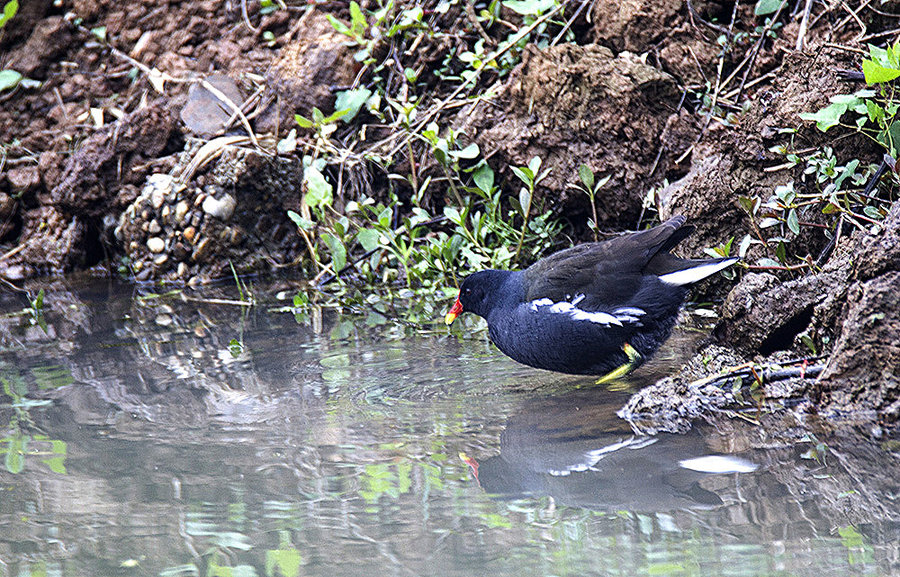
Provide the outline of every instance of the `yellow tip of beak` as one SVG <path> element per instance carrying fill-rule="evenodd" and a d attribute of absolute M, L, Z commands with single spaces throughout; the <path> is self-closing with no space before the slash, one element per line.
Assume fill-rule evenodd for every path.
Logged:
<path fill-rule="evenodd" d="M 454 322 L 458 315 L 458 314 L 451 312 L 450 312 L 446 314 L 445 319 L 445 324 L 449 326 L 450 325 Z"/>

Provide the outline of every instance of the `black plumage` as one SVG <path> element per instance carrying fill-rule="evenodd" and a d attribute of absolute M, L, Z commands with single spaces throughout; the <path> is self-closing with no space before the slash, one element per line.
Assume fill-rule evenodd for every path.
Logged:
<path fill-rule="evenodd" d="M 736 262 L 736 258 L 690 260 L 676 257 L 669 252 L 693 231 L 682 216 L 676 216 L 654 228 L 600 242 L 586 243 L 559 252 L 540 260 L 524 271 L 485 270 L 472 274 L 462 283 L 459 298 L 447 317 L 448 324 L 461 312 L 472 312 L 487 319 L 490 338 L 499 349 L 515 360 L 534 367 L 572 374 L 607 374 L 630 361 L 626 342 L 644 358 L 650 357 L 669 336 L 690 285 Z"/>

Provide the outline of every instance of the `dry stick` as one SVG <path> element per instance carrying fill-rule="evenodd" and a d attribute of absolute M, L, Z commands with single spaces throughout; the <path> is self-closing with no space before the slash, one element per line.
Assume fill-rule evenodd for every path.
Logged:
<path fill-rule="evenodd" d="M 795 46 L 796 51 L 800 51 L 804 48 L 811 10 L 813 1 L 811 0 L 806 0 L 806 1 Z"/>
<path fill-rule="evenodd" d="M 404 141 L 395 145 L 388 153 L 388 157 L 393 157 L 406 143 L 411 137 L 410 133 L 416 133 L 420 131 L 442 110 L 469 86 L 474 84 L 487 67 L 481 67 L 476 72 L 463 82 L 447 97 L 435 106 L 410 128 L 408 132 L 400 138 Z M 560 12 L 567 3 L 563 2 L 542 16 L 526 28 L 520 31 L 517 35 L 484 59 L 486 63 L 498 58 L 508 51 L 540 25 Z"/>
<path fill-rule="evenodd" d="M 852 10 L 845 2 L 841 1 L 841 6 L 849 13 L 849 17 L 855 20 L 862 30 L 857 37 L 857 39 L 866 35 L 867 30 L 866 26 L 858 16 L 857 12 L 863 9 L 871 0 L 868 0 L 855 10 Z M 835 29 L 838 30 L 850 19 L 846 19 L 841 25 L 840 25 Z"/>
<path fill-rule="evenodd" d="M 250 21 L 248 12 L 247 7 L 247 0 L 241 0 L 241 8 L 242 18 L 246 26 L 255 34 L 259 32 L 258 28 L 254 27 Z"/>
<path fill-rule="evenodd" d="M 583 0 L 579 5 L 577 9 L 566 23 L 562 29 L 555 38 L 551 41 L 550 46 L 555 46 L 561 39 L 569 29 L 587 5 L 593 1 L 591 0 Z"/>
<path fill-rule="evenodd" d="M 871 34 L 857 39 L 857 42 L 863 42 L 885 36 L 889 36 L 895 34 L 900 34 L 900 28 L 896 28 L 891 30 Z"/>
<path fill-rule="evenodd" d="M 843 7 L 848 11 L 849 15 L 847 16 L 836 25 L 834 26 L 833 30 L 837 31 L 842 29 L 851 19 L 856 18 L 859 23 L 859 20 L 857 16 L 859 12 L 866 8 L 870 4 L 872 0 L 865 0 L 857 9 L 851 11 L 845 3 L 841 2 L 842 7 Z"/>

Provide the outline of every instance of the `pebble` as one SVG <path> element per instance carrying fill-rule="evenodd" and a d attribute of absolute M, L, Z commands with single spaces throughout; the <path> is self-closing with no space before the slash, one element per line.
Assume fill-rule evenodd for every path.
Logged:
<path fill-rule="evenodd" d="M 153 262 L 157 266 L 161 266 L 167 263 L 170 257 L 166 254 L 161 254 L 161 255 L 155 258 Z"/>
<path fill-rule="evenodd" d="M 150 175 L 147 179 L 146 187 L 150 188 L 150 201 L 154 209 L 160 209 L 165 202 L 167 194 L 171 192 L 173 187 L 174 179 L 171 175 L 157 173 Z"/>
<path fill-rule="evenodd" d="M 165 205 L 162 209 L 161 214 L 162 219 L 167 219 L 171 213 L 171 209 L 169 205 Z"/>
<path fill-rule="evenodd" d="M 236 201 L 231 195 L 225 194 L 220 200 L 208 195 L 202 204 L 202 208 L 205 213 L 224 221 L 228 221 L 234 213 L 236 206 Z"/>
<path fill-rule="evenodd" d="M 183 262 L 179 262 L 177 269 L 177 276 L 181 278 L 185 277 L 189 274 L 189 270 L 187 264 Z"/>
<path fill-rule="evenodd" d="M 162 238 L 156 237 L 151 237 L 147 242 L 147 246 L 151 253 L 161 253 L 165 248 L 165 242 Z"/>
<path fill-rule="evenodd" d="M 193 253 L 192 259 L 196 262 L 201 262 L 205 258 L 209 248 L 211 244 L 209 238 L 205 238 L 198 242 Z"/>
<path fill-rule="evenodd" d="M 185 239 L 191 244 L 193 244 L 196 237 L 197 231 L 193 226 L 189 226 L 183 231 L 183 235 Z"/>
<path fill-rule="evenodd" d="M 160 225 L 157 220 L 152 220 L 148 226 L 148 233 L 155 235 L 160 233 L 162 229 Z"/>
<path fill-rule="evenodd" d="M 182 200 L 175 207 L 175 220 L 178 225 L 182 225 L 189 210 L 189 206 L 186 201 Z"/>
<path fill-rule="evenodd" d="M 177 260 L 181 261 L 186 259 L 190 254 L 190 252 L 186 246 L 182 242 L 178 241 L 173 244 L 170 251 L 172 256 Z"/>

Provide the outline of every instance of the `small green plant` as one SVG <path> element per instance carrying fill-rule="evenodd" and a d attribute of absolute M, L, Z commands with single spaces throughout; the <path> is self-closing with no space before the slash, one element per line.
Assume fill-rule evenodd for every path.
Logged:
<path fill-rule="evenodd" d="M 585 164 L 581 164 L 578 170 L 579 178 L 583 186 L 582 190 L 586 193 L 589 198 L 592 212 L 592 219 L 588 219 L 588 227 L 592 230 L 595 241 L 599 240 L 598 235 L 599 231 L 597 223 L 598 219 L 596 205 L 596 195 L 599 191 L 610 180 L 610 175 L 605 176 L 595 181 L 595 176 L 590 167 Z"/>
<path fill-rule="evenodd" d="M 802 119 L 815 122 L 818 129 L 825 132 L 836 126 L 845 126 L 870 138 L 883 147 L 892 157 L 897 158 L 900 153 L 900 118 L 897 113 L 900 108 L 900 97 L 891 83 L 900 76 L 900 40 L 893 45 L 885 49 L 869 45 L 869 57 L 863 60 L 863 70 L 867 84 L 876 88 L 867 88 L 851 94 L 840 94 L 830 98 L 830 105 L 814 113 L 804 113 L 800 115 Z M 841 120 L 849 112 L 851 117 L 851 122 L 845 125 Z"/>

